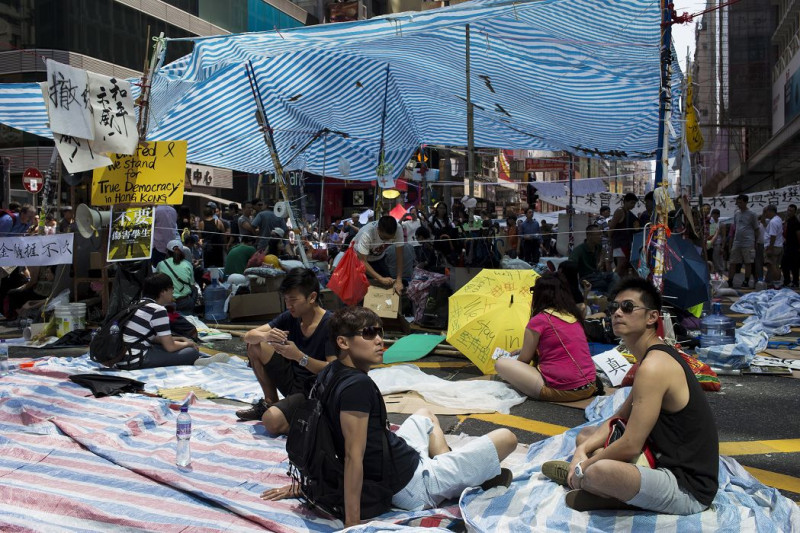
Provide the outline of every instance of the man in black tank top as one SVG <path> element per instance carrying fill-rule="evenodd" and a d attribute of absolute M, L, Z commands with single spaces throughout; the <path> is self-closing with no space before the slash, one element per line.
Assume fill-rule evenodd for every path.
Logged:
<path fill-rule="evenodd" d="M 609 424 L 605 420 L 600 426 L 585 428 L 577 437 L 575 454 L 568 469 L 567 484 L 574 490 L 567 494 L 567 504 L 578 510 L 621 508 L 627 506 L 664 513 L 685 515 L 703 511 L 710 506 L 718 489 L 719 446 L 717 428 L 710 407 L 698 382 L 689 367 L 672 347 L 663 344 L 656 331 L 661 305 L 661 296 L 650 283 L 641 278 L 624 279 L 619 285 L 614 300 L 610 305 L 614 332 L 620 337 L 639 363 L 630 395 L 614 416 L 628 420 L 623 436 L 605 448 Z M 647 442 L 655 455 L 655 469 L 630 463 L 637 458 Z"/>

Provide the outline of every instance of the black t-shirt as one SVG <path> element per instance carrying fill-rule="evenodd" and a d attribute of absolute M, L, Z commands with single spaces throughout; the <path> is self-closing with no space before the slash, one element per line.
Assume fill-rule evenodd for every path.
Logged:
<path fill-rule="evenodd" d="M 671 355 L 683 368 L 689 390 L 689 401 L 683 409 L 675 413 L 660 412 L 657 420 L 649 436 L 656 454 L 656 467 L 669 469 L 675 476 L 679 486 L 690 493 L 703 505 L 710 505 L 718 490 L 719 449 L 717 428 L 714 417 L 701 386 L 688 365 L 672 347 L 665 345 L 654 345 L 649 348 L 642 359 L 643 362 L 651 350 L 661 350 Z"/>
<path fill-rule="evenodd" d="M 288 331 L 288 339 L 296 344 L 301 351 L 310 358 L 316 359 L 320 361 L 326 361 L 328 356 L 332 356 L 336 354 L 330 335 L 330 320 L 334 313 L 327 311 L 310 337 L 305 337 L 302 332 L 300 320 L 291 316 L 290 311 L 285 311 L 269 322 L 270 328 Z M 296 376 L 313 379 L 315 375 L 295 361 L 291 361 Z"/>
<path fill-rule="evenodd" d="M 340 457 L 344 458 L 345 445 L 341 427 L 340 415 L 341 411 L 351 411 L 369 413 L 366 444 L 363 462 L 363 478 L 381 483 L 383 475 L 383 432 L 387 435 L 389 450 L 389 484 L 393 493 L 397 493 L 409 483 L 420 461 L 420 455 L 401 438 L 386 429 L 381 420 L 381 405 L 382 399 L 374 383 L 366 373 L 342 364 L 338 359 L 325 368 L 318 376 L 318 381 L 328 383 L 332 372 L 344 372 L 345 376 L 341 377 L 328 397 L 325 413 L 332 425 L 336 450 Z"/>

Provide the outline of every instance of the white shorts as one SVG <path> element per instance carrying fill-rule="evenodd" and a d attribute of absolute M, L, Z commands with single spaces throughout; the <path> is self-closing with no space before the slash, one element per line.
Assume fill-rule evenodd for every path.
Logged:
<path fill-rule="evenodd" d="M 396 434 L 420 454 L 420 462 L 412 478 L 407 485 L 393 496 L 392 503 L 395 507 L 407 510 L 419 510 L 437 507 L 440 502 L 459 496 L 466 488 L 476 486 L 500 474 L 500 463 L 495 446 L 487 436 L 482 436 L 450 452 L 438 455 L 433 458 L 429 458 L 429 437 L 434 425 L 429 418 L 418 415 L 412 415 L 401 425 Z"/>

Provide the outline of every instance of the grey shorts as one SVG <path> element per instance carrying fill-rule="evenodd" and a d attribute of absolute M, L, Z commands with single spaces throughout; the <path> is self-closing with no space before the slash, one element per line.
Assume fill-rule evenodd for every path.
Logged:
<path fill-rule="evenodd" d="M 641 475 L 640 489 L 636 496 L 625 503 L 644 509 L 666 514 L 683 515 L 689 515 L 704 511 L 707 507 L 696 500 L 696 498 L 679 486 L 675 477 L 668 469 L 663 468 L 653 469 L 636 465 Z"/>
<path fill-rule="evenodd" d="M 393 496 L 392 502 L 395 507 L 407 510 L 419 510 L 437 507 L 441 501 L 459 496 L 466 487 L 477 486 L 500 473 L 500 463 L 495 446 L 487 436 L 481 436 L 450 452 L 438 455 L 433 458 L 429 458 L 429 437 L 433 427 L 431 419 L 418 415 L 412 415 L 401 425 L 396 434 L 420 454 L 420 462 L 410 482 Z"/>
<path fill-rule="evenodd" d="M 755 259 L 755 248 L 734 247 L 731 248 L 729 260 L 731 263 L 738 264 L 752 264 Z"/>

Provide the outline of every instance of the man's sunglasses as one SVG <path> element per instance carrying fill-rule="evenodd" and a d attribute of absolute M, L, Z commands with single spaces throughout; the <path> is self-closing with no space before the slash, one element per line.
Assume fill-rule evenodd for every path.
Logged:
<path fill-rule="evenodd" d="M 649 308 L 641 306 L 636 305 L 633 301 L 629 300 L 625 300 L 621 302 L 611 301 L 607 306 L 607 310 L 609 315 L 613 315 L 618 309 L 622 310 L 623 314 L 631 314 L 635 310 L 639 309 L 650 310 Z"/>
<path fill-rule="evenodd" d="M 363 328 L 360 332 L 355 332 L 345 336 L 349 336 L 348 337 L 360 335 L 363 339 L 368 340 L 374 340 L 377 336 L 384 337 L 384 331 L 382 326 L 368 326 Z"/>

